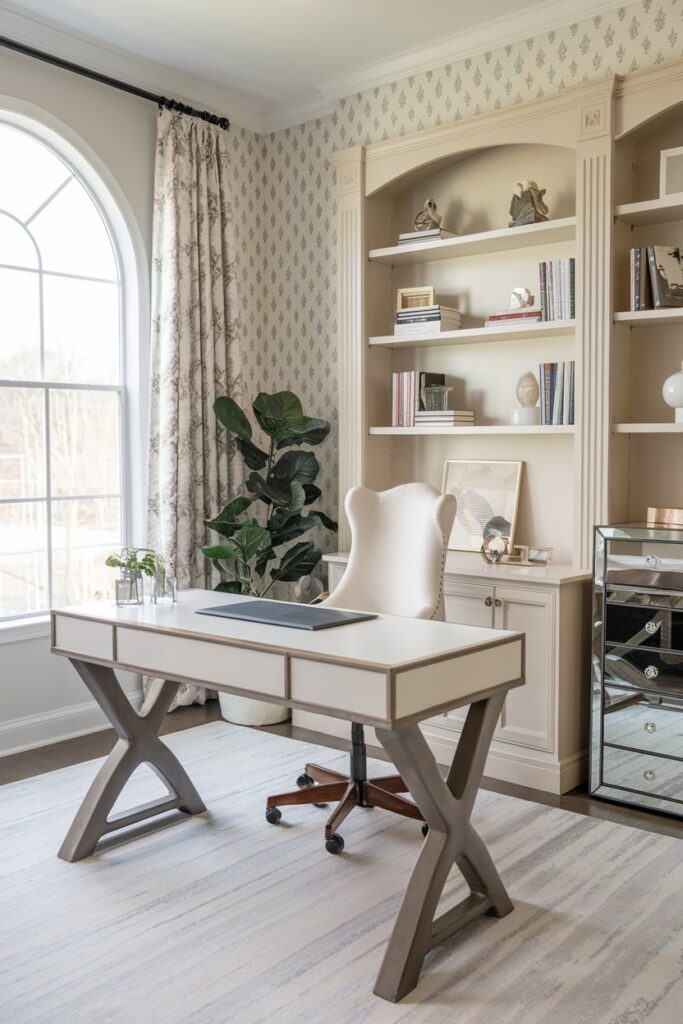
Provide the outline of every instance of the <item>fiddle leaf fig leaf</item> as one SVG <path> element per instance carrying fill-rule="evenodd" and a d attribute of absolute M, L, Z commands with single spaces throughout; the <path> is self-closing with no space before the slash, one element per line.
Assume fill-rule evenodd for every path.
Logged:
<path fill-rule="evenodd" d="M 237 547 L 241 559 L 245 562 L 249 562 L 265 545 L 269 543 L 270 537 L 269 532 L 255 522 L 244 524 L 232 539 L 233 544 Z"/>
<path fill-rule="evenodd" d="M 249 440 L 244 438 L 238 437 L 236 441 L 236 445 L 242 456 L 248 468 L 255 470 L 259 470 L 265 467 L 268 460 L 267 454 L 260 449 Z"/>
<path fill-rule="evenodd" d="M 231 580 L 229 581 L 221 581 L 214 587 L 214 591 L 219 592 L 235 594 L 242 594 L 242 583 L 237 580 Z"/>
<path fill-rule="evenodd" d="M 308 513 L 307 518 L 312 519 L 317 518 L 324 527 L 329 530 L 335 532 L 338 530 L 338 524 L 321 511 L 319 510 L 313 510 Z"/>
<path fill-rule="evenodd" d="M 274 559 L 276 555 L 271 544 L 262 550 L 257 557 L 254 566 L 255 572 L 262 577 L 266 570 L 268 562 Z M 273 535 L 271 530 L 271 539 Z"/>
<path fill-rule="evenodd" d="M 276 479 L 291 482 L 310 483 L 315 480 L 320 468 L 318 461 L 312 452 L 301 450 L 292 450 L 281 456 L 272 468 L 271 476 Z"/>
<path fill-rule="evenodd" d="M 267 504 L 272 504 L 278 506 L 288 506 L 292 499 L 292 487 L 285 481 L 279 481 L 270 477 L 266 480 L 258 473 L 252 472 L 246 482 L 246 486 L 249 491 Z"/>
<path fill-rule="evenodd" d="M 311 573 L 321 559 L 321 552 L 310 542 L 301 542 L 294 545 L 284 553 L 279 565 L 270 571 L 271 578 L 275 581 L 290 582 L 295 582 L 303 576 Z"/>
<path fill-rule="evenodd" d="M 224 396 L 217 399 L 214 405 L 214 412 L 219 421 L 232 433 L 242 439 L 249 440 L 252 435 L 252 429 L 248 419 L 244 413 L 233 399 L 227 396 Z"/>
<path fill-rule="evenodd" d="M 304 504 L 308 505 L 314 502 L 320 497 L 322 493 L 320 488 L 313 484 L 304 484 L 305 500 Z"/>
<path fill-rule="evenodd" d="M 300 536 L 311 529 L 316 525 L 315 520 L 307 516 L 295 515 L 289 517 L 281 526 L 275 529 L 271 528 L 271 541 L 274 548 L 292 540 Z"/>
<path fill-rule="evenodd" d="M 227 539 L 231 537 L 243 523 L 237 519 L 252 503 L 252 499 L 245 496 L 241 496 L 234 499 L 224 507 L 222 511 L 212 520 L 205 520 L 205 525 Z"/>
<path fill-rule="evenodd" d="M 253 404 L 254 413 L 260 426 L 274 441 L 277 449 L 300 443 L 315 445 L 321 443 L 329 432 L 330 425 L 327 421 L 304 416 L 300 400 L 292 392 L 284 391 L 270 395 L 260 392 Z"/>
<path fill-rule="evenodd" d="M 298 514 L 304 506 L 305 494 L 302 484 L 296 481 L 291 484 L 291 498 L 286 510 L 289 515 Z"/>
<path fill-rule="evenodd" d="M 235 549 L 227 545 L 215 545 L 202 547 L 202 552 L 208 559 L 230 562 L 234 562 L 236 555 Z"/>

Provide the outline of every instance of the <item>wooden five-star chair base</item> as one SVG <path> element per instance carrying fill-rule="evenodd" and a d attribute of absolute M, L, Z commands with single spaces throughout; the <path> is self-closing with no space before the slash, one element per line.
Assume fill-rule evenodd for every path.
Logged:
<path fill-rule="evenodd" d="M 400 776 L 395 775 L 367 780 L 367 755 L 362 725 L 354 723 L 352 727 L 352 745 L 349 776 L 312 763 L 306 764 L 304 772 L 297 780 L 298 790 L 267 797 L 265 818 L 272 824 L 277 824 L 281 819 L 280 806 L 305 804 L 324 805 L 335 800 L 337 804 L 325 827 L 325 846 L 330 853 L 339 854 L 344 848 L 344 840 L 336 830 L 355 807 L 378 807 L 423 822 L 423 815 L 413 801 L 399 795 L 408 791 L 408 787 Z"/>

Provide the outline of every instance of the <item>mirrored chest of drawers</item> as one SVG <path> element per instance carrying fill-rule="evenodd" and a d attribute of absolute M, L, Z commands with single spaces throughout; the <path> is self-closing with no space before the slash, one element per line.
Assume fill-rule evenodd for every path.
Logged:
<path fill-rule="evenodd" d="M 592 664 L 591 794 L 683 817 L 683 530 L 632 525 L 595 528 Z"/>

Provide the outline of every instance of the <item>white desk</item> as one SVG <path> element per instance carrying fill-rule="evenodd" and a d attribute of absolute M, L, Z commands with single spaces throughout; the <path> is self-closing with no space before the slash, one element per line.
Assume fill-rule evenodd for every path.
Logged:
<path fill-rule="evenodd" d="M 430 827 L 409 883 L 378 976 L 375 993 L 395 1002 L 415 987 L 425 954 L 480 913 L 504 916 L 513 908 L 486 848 L 469 821 L 492 735 L 508 689 L 524 683 L 524 634 L 437 622 L 384 616 L 371 620 L 314 632 L 197 615 L 195 610 L 246 599 L 199 590 L 182 592 L 176 605 L 120 608 L 106 602 L 52 611 L 52 653 L 68 657 L 120 737 L 83 801 L 58 855 L 71 862 L 89 856 L 103 835 L 175 808 L 192 815 L 206 808 L 182 766 L 157 734 L 180 683 L 184 681 L 372 725 Z M 471 708 L 446 782 L 416 723 L 464 704 Z M 110 809 L 133 772 L 140 763 L 148 763 L 169 788 L 169 797 L 113 816 Z M 149 673 L 166 679 L 153 707 L 143 718 L 134 711 L 117 681 L 113 668 Z M 440 894 L 455 860 L 470 888 L 470 896 L 434 921 Z"/>

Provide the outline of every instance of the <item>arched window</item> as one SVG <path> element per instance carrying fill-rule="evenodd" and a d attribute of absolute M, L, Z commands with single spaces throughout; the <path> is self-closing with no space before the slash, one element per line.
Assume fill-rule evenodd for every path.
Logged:
<path fill-rule="evenodd" d="M 123 317 L 120 261 L 112 230 L 87 183 L 65 158 L 31 132 L 3 120 L 0 113 L 0 620 L 44 614 L 51 606 L 88 601 L 111 591 L 111 576 L 103 560 L 125 537 L 124 462 Z"/>

